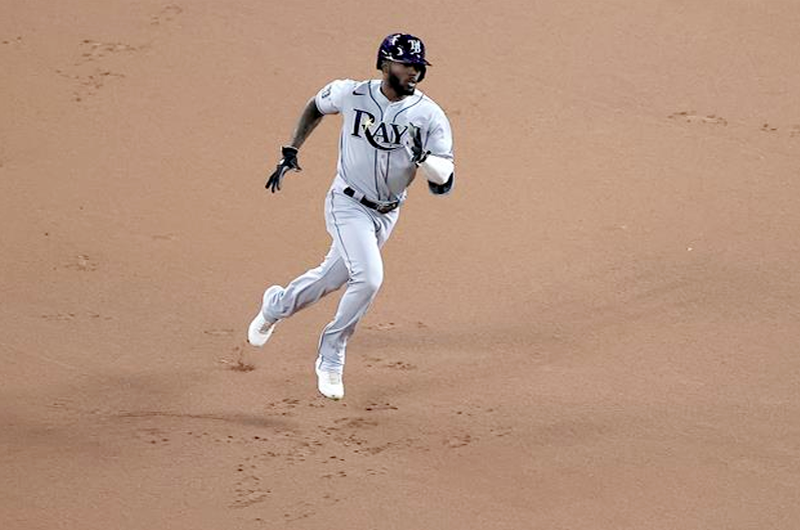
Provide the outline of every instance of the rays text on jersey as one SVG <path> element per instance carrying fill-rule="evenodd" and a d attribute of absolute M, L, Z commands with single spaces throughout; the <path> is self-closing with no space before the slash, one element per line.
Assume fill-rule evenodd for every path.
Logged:
<path fill-rule="evenodd" d="M 354 109 L 355 113 L 352 135 L 359 138 L 365 138 L 370 145 L 375 148 L 380 150 L 389 151 L 402 147 L 402 140 L 408 129 L 408 125 L 401 125 L 394 123 L 387 124 L 383 122 L 376 123 L 375 116 L 367 111 L 359 109 Z"/>

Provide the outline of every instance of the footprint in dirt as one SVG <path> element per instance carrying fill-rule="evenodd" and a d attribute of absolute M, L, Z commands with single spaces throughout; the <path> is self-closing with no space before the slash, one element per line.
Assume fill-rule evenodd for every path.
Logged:
<path fill-rule="evenodd" d="M 95 321 L 102 320 L 106 321 L 113 320 L 113 318 L 109 316 L 105 316 L 98 313 L 91 312 L 87 312 L 84 314 L 79 315 L 75 313 L 70 312 L 68 313 L 56 313 L 39 315 L 43 320 L 50 321 L 72 321 L 78 318 L 94 320 Z"/>
<path fill-rule="evenodd" d="M 782 130 L 778 127 L 769 123 L 763 123 L 759 131 L 771 134 L 775 134 L 780 132 L 781 136 L 783 136 Z M 800 125 L 795 124 L 791 126 L 788 130 L 788 138 L 796 138 L 800 137 Z"/>
<path fill-rule="evenodd" d="M 214 329 L 204 330 L 204 334 L 212 336 L 217 336 L 226 337 L 233 336 L 234 330 L 230 328 L 223 328 L 221 329 Z"/>
<path fill-rule="evenodd" d="M 367 445 L 361 446 L 353 450 L 354 453 L 363 456 L 374 456 L 385 451 L 399 451 L 412 450 L 418 453 L 430 450 L 420 442 L 422 441 L 419 438 L 408 438 L 403 438 L 375 445 Z"/>
<path fill-rule="evenodd" d="M 167 433 L 157 428 L 145 428 L 143 429 L 139 429 L 135 432 L 134 437 L 150 445 L 163 445 L 169 443 L 170 439 L 168 437 Z"/>
<path fill-rule="evenodd" d="M 401 326 L 394 322 L 384 322 L 365 326 L 365 329 L 372 331 L 377 331 L 381 332 L 394 330 L 399 328 Z M 426 324 L 418 320 L 413 326 L 419 329 L 425 329 L 429 327 Z"/>
<path fill-rule="evenodd" d="M 312 516 L 316 513 L 314 505 L 305 501 L 301 501 L 291 506 L 284 514 L 284 520 L 287 522 L 291 522 L 305 519 Z"/>
<path fill-rule="evenodd" d="M 293 398 L 283 398 L 282 400 L 268 403 L 266 407 L 268 413 L 283 416 L 295 416 L 295 409 L 302 406 L 303 402 L 299 399 Z"/>
<path fill-rule="evenodd" d="M 504 437 L 512 434 L 513 430 L 511 427 L 497 427 L 495 428 L 491 428 L 490 431 L 491 434 L 496 437 Z"/>
<path fill-rule="evenodd" d="M 398 326 L 393 322 L 389 322 L 385 323 L 379 323 L 371 325 L 365 326 L 365 329 L 371 331 L 389 331 L 394 329 Z"/>
<path fill-rule="evenodd" d="M 247 360 L 246 353 L 246 348 L 242 345 L 237 345 L 231 349 L 230 354 L 225 357 L 218 359 L 218 363 L 222 364 L 229 370 L 237 372 L 250 372 L 255 370 L 256 366 L 251 361 Z"/>
<path fill-rule="evenodd" d="M 56 70 L 57 74 L 72 81 L 74 85 L 73 94 L 73 101 L 78 102 L 84 101 L 88 98 L 97 95 L 102 88 L 112 79 L 121 79 L 127 77 L 123 74 L 101 69 L 95 69 L 94 73 L 86 74 L 69 74 L 60 70 Z"/>
<path fill-rule="evenodd" d="M 373 411 L 392 410 L 398 410 L 398 407 L 393 405 L 388 402 L 383 403 L 370 403 L 363 409 L 371 412 Z"/>
<path fill-rule="evenodd" d="M 79 45 L 80 58 L 75 63 L 76 67 L 86 63 L 98 61 L 106 57 L 122 53 L 130 53 L 139 51 L 142 48 L 120 42 L 102 42 L 85 39 Z"/>
<path fill-rule="evenodd" d="M 65 268 L 80 271 L 87 272 L 96 271 L 99 263 L 85 254 L 78 254 L 73 260 L 73 261 L 63 266 Z"/>
<path fill-rule="evenodd" d="M 726 126 L 728 123 L 726 119 L 720 116 L 713 114 L 704 115 L 698 114 L 694 111 L 679 111 L 681 112 L 676 112 L 668 116 L 668 119 L 680 121 L 684 121 L 688 123 L 698 123 L 711 125 Z"/>
<path fill-rule="evenodd" d="M 157 26 L 169 23 L 176 19 L 183 11 L 182 7 L 176 4 L 169 4 L 164 7 L 156 14 L 151 17 L 151 25 Z"/>
<path fill-rule="evenodd" d="M 354 453 L 361 455 L 368 456 L 373 456 L 381 453 L 389 449 L 393 448 L 393 443 L 386 443 L 384 444 L 376 445 L 374 446 L 362 447 L 354 450 Z"/>
<path fill-rule="evenodd" d="M 403 371 L 416 369 L 416 366 L 411 363 L 402 360 L 394 361 L 388 361 L 384 362 L 384 359 L 380 357 L 370 356 L 364 356 L 365 366 L 368 368 L 372 368 L 376 367 L 381 368 L 386 368 L 396 370 L 403 370 Z"/>
<path fill-rule="evenodd" d="M 472 436 L 468 434 L 462 434 L 449 437 L 444 442 L 446 447 L 455 449 L 456 448 L 460 448 L 469 445 L 473 440 Z"/>
<path fill-rule="evenodd" d="M 334 420 L 334 424 L 336 424 L 338 429 L 360 429 L 376 427 L 379 423 L 373 420 L 369 420 L 363 417 L 345 417 Z"/>
<path fill-rule="evenodd" d="M 272 491 L 262 487 L 260 477 L 251 474 L 244 476 L 237 480 L 234 486 L 234 497 L 230 505 L 231 508 L 245 508 L 262 502 L 266 500 Z M 238 471 L 242 471 L 241 466 Z"/>
<path fill-rule="evenodd" d="M 382 358 L 368 355 L 365 355 L 364 358 L 365 366 L 369 368 L 371 368 L 375 366 L 375 364 L 379 363 L 384 360 Z"/>
<path fill-rule="evenodd" d="M 54 314 L 47 314 L 41 315 L 41 318 L 48 321 L 73 321 L 76 317 L 76 313 L 56 313 Z"/>
<path fill-rule="evenodd" d="M 341 499 L 331 494 L 327 493 L 322 496 L 323 501 L 330 505 L 338 503 Z"/>
<path fill-rule="evenodd" d="M 5 39 L 1 41 L 0 40 L 0 44 L 4 45 L 5 46 L 21 46 L 24 42 L 23 37 L 21 36 L 17 36 L 17 37 L 10 39 Z"/>
<path fill-rule="evenodd" d="M 405 371 L 412 370 L 416 369 L 416 366 L 410 363 L 403 361 L 395 361 L 389 363 L 385 365 L 386 368 Z"/>

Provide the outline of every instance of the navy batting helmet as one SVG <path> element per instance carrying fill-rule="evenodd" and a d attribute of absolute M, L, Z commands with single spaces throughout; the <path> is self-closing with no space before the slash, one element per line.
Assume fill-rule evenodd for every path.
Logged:
<path fill-rule="evenodd" d="M 425 58 L 425 46 L 421 39 L 409 34 L 395 33 L 386 37 L 381 44 L 378 51 L 376 68 L 381 69 L 384 61 L 389 61 L 401 63 L 418 65 L 420 68 L 420 81 L 424 78 L 426 71 L 426 67 L 431 65 Z"/>

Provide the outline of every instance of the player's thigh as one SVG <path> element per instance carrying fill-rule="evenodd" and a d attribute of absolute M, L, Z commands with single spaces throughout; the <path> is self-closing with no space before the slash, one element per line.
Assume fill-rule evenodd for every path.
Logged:
<path fill-rule="evenodd" d="M 324 280 L 326 287 L 325 292 L 328 293 L 336 290 L 345 284 L 349 277 L 349 273 L 343 256 L 340 250 L 340 246 L 334 238 L 329 251 L 322 263 L 318 268 L 318 273 Z"/>
<path fill-rule="evenodd" d="M 399 218 L 399 210 L 395 210 L 386 214 L 382 214 L 378 219 L 378 223 L 379 227 L 376 234 L 378 245 L 381 249 L 389 238 Z"/>
<path fill-rule="evenodd" d="M 331 199 L 331 205 L 328 228 L 334 242 L 335 251 L 340 254 L 352 279 L 365 280 L 372 284 L 380 285 L 382 280 L 383 268 L 378 239 L 373 218 L 359 205 L 351 202 L 349 198 L 335 194 Z"/>

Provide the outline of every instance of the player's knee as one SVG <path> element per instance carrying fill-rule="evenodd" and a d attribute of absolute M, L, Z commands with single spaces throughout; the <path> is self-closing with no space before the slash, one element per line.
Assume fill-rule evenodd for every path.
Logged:
<path fill-rule="evenodd" d="M 382 284 L 383 278 L 383 269 L 376 266 L 365 271 L 362 279 L 363 281 L 363 286 L 365 290 L 372 294 L 377 293 Z"/>

